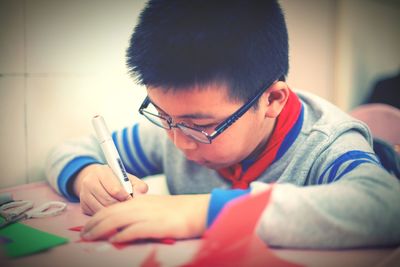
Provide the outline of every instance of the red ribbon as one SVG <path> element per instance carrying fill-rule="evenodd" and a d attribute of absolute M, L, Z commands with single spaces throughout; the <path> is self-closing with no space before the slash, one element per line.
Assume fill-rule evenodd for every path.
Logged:
<path fill-rule="evenodd" d="M 253 164 L 243 173 L 242 168 L 242 164 L 238 163 L 229 167 L 218 170 L 219 175 L 232 182 L 232 188 L 247 189 L 250 183 L 258 178 L 271 164 L 273 162 L 280 147 L 285 138 L 296 122 L 301 112 L 301 103 L 297 95 L 289 89 L 289 95 L 288 100 L 277 119 L 277 122 L 275 128 L 262 153 L 257 158 Z"/>

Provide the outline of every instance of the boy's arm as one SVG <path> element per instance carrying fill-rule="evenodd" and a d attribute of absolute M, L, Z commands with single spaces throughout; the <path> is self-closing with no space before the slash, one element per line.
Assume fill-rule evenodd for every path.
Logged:
<path fill-rule="evenodd" d="M 268 207 L 263 213 L 257 231 L 260 237 L 268 244 L 274 246 L 305 248 L 342 248 L 395 245 L 400 243 L 400 229 L 398 225 L 400 218 L 400 182 L 380 166 L 367 141 L 356 134 L 348 134 L 338 138 L 336 142 L 321 154 L 310 172 L 309 185 L 303 187 L 290 184 L 275 184 Z M 231 191 L 224 192 L 220 190 L 212 193 L 210 205 L 210 209 L 214 206 L 222 207 L 221 202 L 225 203 L 234 197 L 223 200 Z M 356 149 L 365 151 L 352 159 L 342 155 Z M 252 186 L 252 190 L 262 189 L 270 185 L 254 182 Z M 346 149 L 335 144 L 349 143 Z M 364 144 L 352 146 L 356 139 Z M 209 222 L 214 218 L 209 216 Z"/>
<path fill-rule="evenodd" d="M 258 229 L 258 233 L 264 241 L 273 246 L 328 249 L 333 248 L 345 248 L 398 245 L 400 241 L 400 230 L 398 226 L 400 219 L 400 183 L 380 167 L 370 164 L 358 166 L 356 171 L 348 174 L 340 180 L 331 184 L 303 187 L 287 184 L 275 185 L 269 206 L 264 213 Z"/>
<path fill-rule="evenodd" d="M 51 152 L 48 157 L 46 165 L 46 175 L 50 185 L 63 195 L 70 201 L 79 201 L 78 197 L 74 193 L 74 184 L 77 174 L 87 166 L 93 164 L 105 164 L 105 159 L 97 140 L 94 136 L 89 136 L 81 138 L 67 141 L 55 147 Z M 128 173 L 132 174 L 139 177 L 161 173 L 162 169 L 161 162 L 162 140 L 159 136 L 159 132 L 152 130 L 153 128 L 136 124 L 132 127 L 126 128 L 120 131 L 113 132 L 112 136 L 124 164 Z"/>
<path fill-rule="evenodd" d="M 46 176 L 49 183 L 57 192 L 65 197 L 70 201 L 76 202 L 80 199 L 73 193 L 74 180 L 77 174 L 85 167 L 89 165 L 98 163 L 103 164 L 105 160 L 101 152 L 101 149 L 95 137 L 93 136 L 88 136 L 86 137 L 70 140 L 69 140 L 53 148 L 48 156 L 46 164 Z"/>
<path fill-rule="evenodd" d="M 358 131 L 350 131 L 341 135 L 317 157 L 308 175 L 308 186 L 302 187 L 286 184 L 277 185 L 272 194 L 270 206 L 263 214 L 258 232 L 263 239 L 271 245 L 310 248 L 342 248 L 395 245 L 400 243 L 400 229 L 398 225 L 400 218 L 400 182 L 381 166 L 368 141 Z"/>

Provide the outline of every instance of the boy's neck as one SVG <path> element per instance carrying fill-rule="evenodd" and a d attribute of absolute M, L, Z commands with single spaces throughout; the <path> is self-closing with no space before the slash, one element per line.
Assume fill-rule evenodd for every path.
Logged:
<path fill-rule="evenodd" d="M 256 147 L 243 161 L 250 160 L 255 160 L 265 149 L 267 144 L 275 129 L 276 121 L 276 119 L 275 118 L 272 124 L 271 122 L 272 127 L 265 127 L 267 128 L 264 132 L 267 134 L 264 134 L 262 139 L 261 140 L 261 141 Z"/>

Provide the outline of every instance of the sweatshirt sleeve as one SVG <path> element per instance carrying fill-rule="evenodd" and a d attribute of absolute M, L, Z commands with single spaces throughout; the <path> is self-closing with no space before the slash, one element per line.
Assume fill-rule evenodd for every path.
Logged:
<path fill-rule="evenodd" d="M 350 133 L 342 136 L 320 155 L 309 174 L 309 186 L 302 186 L 290 184 L 276 184 L 271 195 L 270 203 L 262 215 L 257 232 L 260 237 L 271 246 L 302 248 L 317 248 L 321 249 L 365 247 L 374 246 L 388 246 L 400 244 L 400 229 L 398 225 L 400 218 L 400 182 L 382 167 L 367 141 L 356 134 Z"/>
<path fill-rule="evenodd" d="M 95 136 L 89 136 L 68 140 L 54 147 L 49 154 L 46 163 L 46 176 L 50 185 L 60 194 L 67 198 L 70 201 L 79 201 L 78 197 L 72 192 L 72 185 L 77 173 L 87 165 L 96 163 L 103 164 L 107 163 Z M 112 133 L 112 137 L 125 167 L 128 173 L 132 174 L 140 178 L 151 175 L 162 173 L 163 169 L 161 164 L 162 148 L 161 141 L 164 136 L 156 127 L 152 127 L 145 124 L 137 124 Z"/>
<path fill-rule="evenodd" d="M 250 189 L 246 190 L 238 189 L 223 189 L 215 188 L 217 189 L 213 189 L 211 193 L 211 197 L 208 210 L 207 223 L 207 227 L 210 227 L 218 215 L 222 210 L 227 203 L 237 198 L 245 195 L 249 193 Z"/>

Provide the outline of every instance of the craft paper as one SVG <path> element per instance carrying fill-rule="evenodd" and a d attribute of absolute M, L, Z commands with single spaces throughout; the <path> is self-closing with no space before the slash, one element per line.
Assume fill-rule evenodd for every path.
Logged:
<path fill-rule="evenodd" d="M 42 251 L 68 242 L 67 238 L 62 237 L 42 231 L 36 229 L 26 225 L 19 223 L 14 223 L 0 229 L 0 236 L 2 240 L 7 240 L 7 242 L 0 243 L 8 257 L 18 257 L 27 255 Z M 4 221 L 4 219 L 0 217 L 0 223 Z"/>
<path fill-rule="evenodd" d="M 268 204 L 272 188 L 261 193 L 253 195 L 247 195 L 239 198 L 227 204 L 211 227 L 205 232 L 202 244 L 198 252 L 190 263 L 183 266 L 186 267 L 213 266 L 239 266 L 250 266 L 254 267 L 259 266 L 290 267 L 300 266 L 283 260 L 274 255 L 263 241 L 261 241 L 255 233 L 255 229 L 262 213 Z"/>
<path fill-rule="evenodd" d="M 156 250 L 157 249 L 153 248 L 150 254 L 146 259 L 141 265 L 141 267 L 161 267 L 160 263 L 156 260 Z"/>

